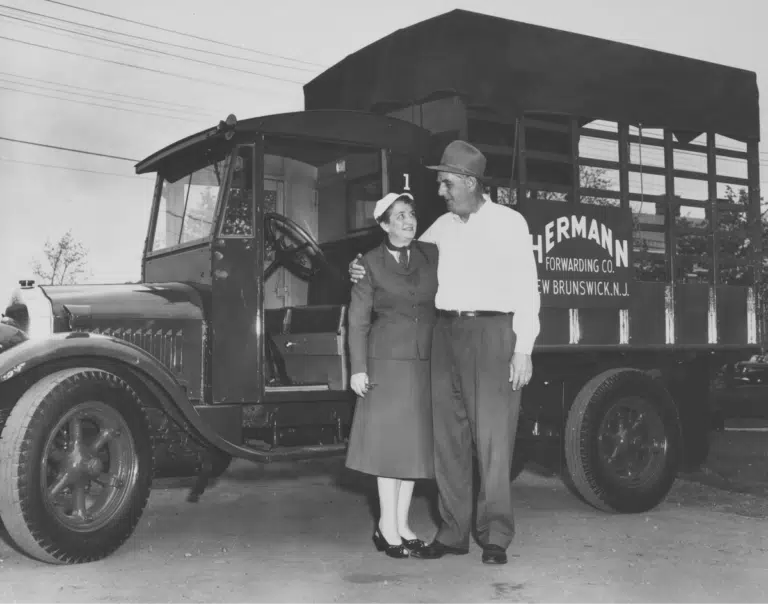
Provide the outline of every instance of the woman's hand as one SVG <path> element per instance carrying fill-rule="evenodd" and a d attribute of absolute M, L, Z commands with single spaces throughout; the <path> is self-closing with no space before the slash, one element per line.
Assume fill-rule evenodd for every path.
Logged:
<path fill-rule="evenodd" d="M 358 396 L 363 397 L 366 395 L 369 389 L 369 379 L 367 373 L 361 372 L 352 375 L 350 379 L 350 384 L 351 388 Z"/>

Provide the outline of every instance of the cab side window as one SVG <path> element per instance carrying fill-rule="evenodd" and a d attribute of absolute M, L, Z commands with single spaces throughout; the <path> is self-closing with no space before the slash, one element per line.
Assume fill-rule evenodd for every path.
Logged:
<path fill-rule="evenodd" d="M 170 248 L 186 243 L 204 239 L 210 236 L 213 226 L 215 212 L 219 194 L 226 171 L 226 162 L 217 162 L 172 181 L 167 179 L 163 180 L 153 241 L 152 250 L 156 251 Z"/>
<path fill-rule="evenodd" d="M 254 232 L 253 175 L 253 148 L 249 146 L 241 146 L 234 159 L 232 178 L 223 221 L 221 227 L 220 236 L 237 238 L 244 237 L 252 237 Z"/>

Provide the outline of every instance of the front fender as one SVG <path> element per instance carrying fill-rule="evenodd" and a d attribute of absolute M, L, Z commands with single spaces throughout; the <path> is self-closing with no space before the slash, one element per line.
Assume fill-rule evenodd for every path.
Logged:
<path fill-rule="evenodd" d="M 45 339 L 25 340 L 0 354 L 0 384 L 14 377 L 25 373 L 35 368 L 50 363 L 80 357 L 98 357 L 120 362 L 152 378 L 168 392 L 175 402 L 185 403 L 191 407 L 182 387 L 173 375 L 153 357 L 140 348 L 128 342 L 107 336 L 82 332 L 57 333 Z"/>
<path fill-rule="evenodd" d="M 158 397 L 163 405 L 172 404 L 183 416 L 200 439 L 230 455 L 261 462 L 271 461 L 273 454 L 245 448 L 228 441 L 215 431 L 203 420 L 187 397 L 184 389 L 172 373 L 144 350 L 126 341 L 108 336 L 83 332 L 57 333 L 48 338 L 39 340 L 26 340 L 0 354 L 0 386 L 15 377 L 47 364 L 82 358 L 84 366 L 88 366 L 89 358 L 117 362 L 147 380 L 150 388 Z"/>
<path fill-rule="evenodd" d="M 5 351 L 0 354 L 0 385 L 17 376 L 21 376 L 39 367 L 54 363 L 82 358 L 85 367 L 91 359 L 117 362 L 154 385 L 152 389 L 155 394 L 163 394 L 166 400 L 161 396 L 161 405 L 171 403 L 184 417 L 198 433 L 205 440 L 220 447 L 227 442 L 210 429 L 202 420 L 187 397 L 184 389 L 172 373 L 147 352 L 131 343 L 113 337 L 83 332 L 58 333 L 44 340 L 26 340 Z"/>

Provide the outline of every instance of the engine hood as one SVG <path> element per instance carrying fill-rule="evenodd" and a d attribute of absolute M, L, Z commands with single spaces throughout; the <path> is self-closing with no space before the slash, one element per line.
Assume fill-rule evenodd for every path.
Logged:
<path fill-rule="evenodd" d="M 202 320 L 205 315 L 205 293 L 184 283 L 153 283 L 149 284 L 125 284 L 58 286 L 40 286 L 44 293 L 50 301 L 54 316 L 54 331 L 58 332 L 73 329 L 88 330 L 108 325 L 112 326 L 123 322 L 152 324 L 157 322 L 162 323 L 168 320 L 185 322 Z"/>
<path fill-rule="evenodd" d="M 204 357 L 207 344 L 206 317 L 210 308 L 210 290 L 172 281 L 168 283 L 22 287 L 12 294 L 11 303 L 5 310 L 4 326 L 0 331 L 0 342 L 6 349 L 24 340 L 45 340 L 63 332 L 89 332 L 128 342 L 144 350 L 167 369 L 186 388 L 189 399 L 200 400 L 203 395 Z"/>

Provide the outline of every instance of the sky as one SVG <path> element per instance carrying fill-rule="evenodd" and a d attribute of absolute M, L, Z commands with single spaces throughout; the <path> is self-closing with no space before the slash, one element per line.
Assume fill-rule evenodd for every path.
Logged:
<path fill-rule="evenodd" d="M 41 259 L 45 240 L 57 241 L 68 229 L 89 251 L 89 272 L 83 282 L 106 283 L 138 280 L 154 181 L 153 176 L 135 176 L 134 162 L 177 140 L 211 126 L 233 112 L 239 119 L 303 109 L 302 85 L 352 52 L 398 29 L 457 8 L 575 32 L 755 71 L 760 91 L 768 90 L 768 36 L 764 34 L 768 5 L 764 0 L 578 0 L 417 0 L 390 0 L 378 3 L 364 0 L 328 0 L 324 2 L 240 0 L 66 0 L 65 4 L 48 0 L 0 0 L 0 296 L 21 279 L 32 278 L 32 259 Z M 761 108 L 762 191 L 768 190 L 768 102 Z M 111 159 L 7 141 L 2 137 L 89 151 L 132 160 Z M 152 53 L 148 48 L 189 57 L 218 66 Z M 156 27 L 223 42 L 236 48 L 164 31 Z M 137 36 L 207 51 L 203 52 L 156 44 Z M 136 47 L 120 46 L 104 40 L 121 40 Z M 105 15 L 154 25 L 139 25 Z M 73 7 L 106 13 L 99 16 Z"/>

